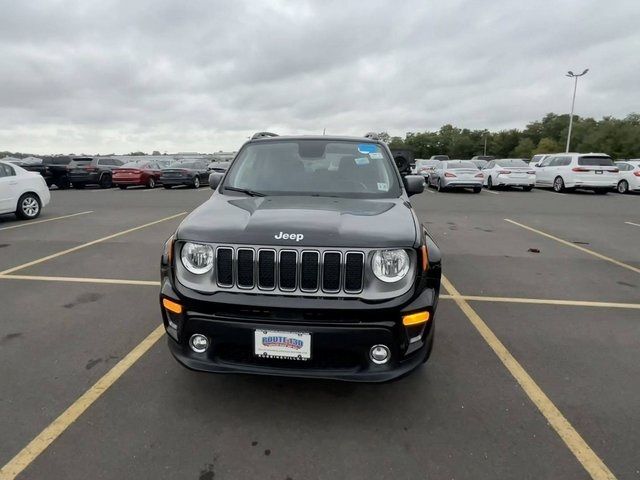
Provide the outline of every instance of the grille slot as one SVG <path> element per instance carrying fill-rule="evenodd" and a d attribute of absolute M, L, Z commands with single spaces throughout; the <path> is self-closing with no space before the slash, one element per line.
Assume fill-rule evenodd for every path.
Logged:
<path fill-rule="evenodd" d="M 297 251 L 284 250 L 280 252 L 279 267 L 279 285 L 281 290 L 288 291 L 293 291 L 296 289 L 297 281 Z"/>
<path fill-rule="evenodd" d="M 252 249 L 238 249 L 237 254 L 237 283 L 240 288 L 252 288 L 254 285 L 254 253 Z"/>
<path fill-rule="evenodd" d="M 260 250 L 258 258 L 258 284 L 260 288 L 267 289 L 275 289 L 275 256 L 276 254 L 274 250 Z"/>
<path fill-rule="evenodd" d="M 300 286 L 301 290 L 311 292 L 318 290 L 319 276 L 319 253 L 314 251 L 303 251 L 301 258 L 301 267 L 300 265 L 301 273 Z"/>
<path fill-rule="evenodd" d="M 233 250 L 230 248 L 217 248 L 217 273 L 218 285 L 229 287 L 233 286 Z"/>
<path fill-rule="evenodd" d="M 363 287 L 364 259 L 364 254 L 360 252 L 349 252 L 346 254 L 345 267 L 345 271 L 344 288 L 347 293 L 356 293 L 361 291 Z"/>
<path fill-rule="evenodd" d="M 322 287 L 325 292 L 334 293 L 340 291 L 341 269 L 341 256 L 340 252 L 325 252 L 323 260 L 323 272 Z"/>

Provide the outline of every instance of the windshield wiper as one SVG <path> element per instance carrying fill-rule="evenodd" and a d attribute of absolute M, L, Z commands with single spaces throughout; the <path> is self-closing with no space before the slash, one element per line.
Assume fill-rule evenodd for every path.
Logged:
<path fill-rule="evenodd" d="M 266 196 L 265 194 L 260 192 L 249 189 L 241 188 L 236 187 L 224 186 L 224 189 L 227 190 L 244 193 L 250 196 L 255 197 L 262 197 Z"/>

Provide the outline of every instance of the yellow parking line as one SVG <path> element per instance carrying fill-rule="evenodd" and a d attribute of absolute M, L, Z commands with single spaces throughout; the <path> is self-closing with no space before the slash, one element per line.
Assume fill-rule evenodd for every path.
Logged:
<path fill-rule="evenodd" d="M 0 470 L 0 480 L 13 480 L 26 468 L 53 442 L 72 424 L 103 394 L 134 364 L 163 336 L 164 330 L 163 325 L 159 325 L 139 344 L 102 377 L 27 445 Z"/>
<path fill-rule="evenodd" d="M 78 277 L 37 276 L 19 275 L 9 274 L 11 275 L 0 275 L 0 279 L 26 280 L 33 281 L 67 282 L 76 283 L 90 283 L 105 284 L 128 285 L 159 286 L 161 282 L 157 281 L 129 280 L 125 279 L 92 278 Z"/>
<path fill-rule="evenodd" d="M 458 298 L 468 301 L 493 302 L 500 303 L 510 303 L 533 304 L 571 306 L 585 307 L 608 308 L 633 309 L 640 309 L 640 303 L 634 303 L 604 302 L 590 301 L 551 299 L 524 298 L 520 297 L 498 297 L 484 296 L 462 295 L 457 296 L 441 294 L 439 298 L 456 300 Z"/>
<path fill-rule="evenodd" d="M 630 270 L 640 274 L 640 268 L 638 268 L 604 255 L 562 239 L 547 233 L 509 219 L 503 219 L 510 223 L 525 229 L 554 240 L 560 243 L 596 257 L 616 265 Z"/>
<path fill-rule="evenodd" d="M 518 383 L 530 399 L 547 420 L 584 468 L 593 479 L 615 479 L 614 475 L 542 390 L 475 311 L 460 294 L 447 278 L 443 276 L 442 281 L 444 287 L 467 317 L 472 324 Z"/>
<path fill-rule="evenodd" d="M 0 228 L 0 231 L 13 229 L 28 226 L 59 220 L 73 217 L 86 214 L 93 213 L 93 211 L 86 211 L 73 214 L 61 216 L 40 220 L 34 221 L 30 221 L 16 225 L 14 225 L 7 227 Z"/>
<path fill-rule="evenodd" d="M 24 264 L 16 266 L 0 272 L 0 276 L 9 274 L 19 270 L 39 264 L 47 261 L 79 250 L 123 235 L 160 223 L 169 220 L 173 219 L 186 214 L 188 212 L 181 212 L 140 226 L 132 228 L 95 240 L 58 252 Z"/>
<path fill-rule="evenodd" d="M 640 227 L 640 224 L 639 224 L 632 222 L 624 222 L 627 224 L 634 226 Z"/>

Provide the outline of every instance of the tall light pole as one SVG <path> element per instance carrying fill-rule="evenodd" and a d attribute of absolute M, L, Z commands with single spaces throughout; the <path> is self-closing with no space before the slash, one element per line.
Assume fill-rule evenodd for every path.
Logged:
<path fill-rule="evenodd" d="M 576 95 L 577 85 L 578 78 L 585 75 L 590 69 L 585 69 L 582 73 L 578 74 L 574 74 L 571 70 L 567 72 L 566 76 L 575 79 L 574 86 L 572 101 L 570 119 L 565 152 L 569 153 L 571 135 L 574 110 L 575 100 Z"/>

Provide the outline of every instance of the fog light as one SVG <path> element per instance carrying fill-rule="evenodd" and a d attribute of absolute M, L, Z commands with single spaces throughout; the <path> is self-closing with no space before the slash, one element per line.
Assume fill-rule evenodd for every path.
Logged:
<path fill-rule="evenodd" d="M 199 334 L 195 334 L 190 337 L 189 343 L 190 347 L 194 352 L 199 353 L 204 353 L 207 349 L 209 345 L 209 342 L 207 337 L 203 335 Z"/>
<path fill-rule="evenodd" d="M 390 357 L 390 351 L 388 347 L 384 345 L 374 345 L 370 350 L 370 358 L 373 363 L 380 365 L 387 363 Z"/>

